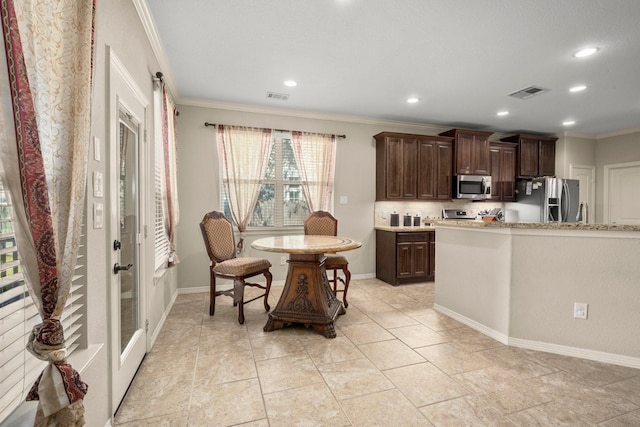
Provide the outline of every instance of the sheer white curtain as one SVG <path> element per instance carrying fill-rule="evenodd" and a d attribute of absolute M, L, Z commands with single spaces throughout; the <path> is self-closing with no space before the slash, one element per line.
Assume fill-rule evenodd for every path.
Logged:
<path fill-rule="evenodd" d="M 170 267 L 179 263 L 174 240 L 176 228 L 179 221 L 179 210 L 177 188 L 177 179 L 176 154 L 177 150 L 176 125 L 176 117 L 177 113 L 175 105 L 170 95 L 166 90 L 164 84 L 162 84 L 162 124 L 165 183 L 163 187 L 163 205 L 165 229 L 169 243 L 169 253 L 167 265 Z"/>
<path fill-rule="evenodd" d="M 27 347 L 33 355 L 49 363 L 26 398 L 39 401 L 35 425 L 84 425 L 83 398 L 87 391 L 87 386 L 67 361 L 64 334 L 61 318 L 72 282 L 80 243 L 86 184 L 90 128 L 91 86 L 92 80 L 95 0 L 0 0 L 0 11 L 4 41 L 2 52 L 6 58 L 0 70 L 0 87 L 1 97 L 0 155 L 14 204 L 16 219 L 14 223 L 18 244 L 19 256 L 23 263 L 27 286 L 42 319 L 33 329 Z"/>
<path fill-rule="evenodd" d="M 318 210 L 331 211 L 334 182 L 336 147 L 336 136 L 332 135 L 292 131 L 292 137 L 293 149 L 296 161 L 302 178 L 302 182 L 310 212 Z"/>
<path fill-rule="evenodd" d="M 237 245 L 238 252 L 242 251 L 246 228 L 250 220 L 257 201 L 273 143 L 272 129 L 217 125 L 217 130 L 218 144 L 217 144 L 222 182 L 226 192 L 231 213 L 240 233 L 240 239 Z"/>

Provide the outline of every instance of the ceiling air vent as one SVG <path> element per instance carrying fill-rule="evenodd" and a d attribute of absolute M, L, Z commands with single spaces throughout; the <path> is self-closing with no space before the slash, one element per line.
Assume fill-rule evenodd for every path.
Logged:
<path fill-rule="evenodd" d="M 525 88 L 509 94 L 509 96 L 524 100 L 529 98 L 549 91 L 547 89 L 540 87 L 534 86 L 530 86 Z"/>
<path fill-rule="evenodd" d="M 271 99 L 275 99 L 284 101 L 288 100 L 289 96 L 289 94 L 280 93 L 272 92 L 267 92 L 267 98 Z"/>

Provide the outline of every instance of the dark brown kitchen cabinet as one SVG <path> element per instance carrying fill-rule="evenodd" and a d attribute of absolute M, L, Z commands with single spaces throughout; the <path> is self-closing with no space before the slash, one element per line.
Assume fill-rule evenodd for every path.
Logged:
<path fill-rule="evenodd" d="M 420 139 L 418 145 L 418 193 L 417 198 L 424 200 L 450 200 L 452 196 L 451 180 L 452 172 L 452 145 L 451 141 L 438 140 L 436 136 L 429 139 Z"/>
<path fill-rule="evenodd" d="M 500 141 L 518 143 L 517 158 L 517 167 L 516 171 L 517 177 L 527 178 L 543 176 L 555 176 L 555 145 L 558 138 L 533 135 L 519 134 L 500 139 Z"/>
<path fill-rule="evenodd" d="M 489 137 L 494 132 L 489 132 L 464 129 L 452 129 L 440 134 L 442 136 L 454 137 L 453 151 L 454 161 L 453 173 L 457 175 L 490 175 L 490 152 Z"/>
<path fill-rule="evenodd" d="M 397 232 L 381 230 L 376 230 L 376 277 L 395 286 L 399 284 L 433 280 L 435 272 L 435 231 L 405 232 Z"/>
<path fill-rule="evenodd" d="M 452 138 L 433 136 L 405 134 L 399 133 L 383 132 L 374 136 L 376 143 L 376 200 L 414 200 L 451 199 L 451 176 Z"/>
<path fill-rule="evenodd" d="M 491 142 L 490 147 L 491 171 L 492 182 L 491 197 L 491 201 L 515 201 L 515 195 L 516 163 L 517 144 L 501 142 Z"/>

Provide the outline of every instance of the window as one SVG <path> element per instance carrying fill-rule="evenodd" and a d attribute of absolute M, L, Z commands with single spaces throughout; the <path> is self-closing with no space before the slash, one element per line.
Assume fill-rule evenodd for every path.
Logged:
<path fill-rule="evenodd" d="M 309 214 L 309 209 L 303 187 L 303 183 L 299 169 L 295 159 L 291 140 L 288 134 L 280 134 L 275 136 L 267 167 L 259 194 L 249 226 L 254 227 L 278 227 L 299 226 L 303 225 L 304 221 Z M 221 182 L 224 213 L 228 218 L 232 218 L 224 188 Z"/>
<path fill-rule="evenodd" d="M 167 191 L 164 191 L 165 181 L 165 171 L 163 145 L 162 108 L 162 90 L 158 85 L 154 91 L 154 133 L 155 137 L 154 148 L 154 240 L 155 270 L 166 266 L 169 255 L 170 245 L 165 226 L 165 204 L 163 198 Z"/>
<path fill-rule="evenodd" d="M 0 177 L 0 343 L 0 423 L 20 404 L 46 364 L 30 354 L 25 348 L 30 332 L 35 325 L 41 322 L 41 318 L 33 301 L 28 292 L 18 255 L 12 217 L 12 207 L 9 196 Z M 79 254 L 72 286 L 62 317 L 68 356 L 79 347 L 86 347 L 86 335 L 83 328 L 86 311 L 85 291 L 86 287 L 86 267 L 84 262 L 86 249 L 83 232 L 83 240 Z"/>

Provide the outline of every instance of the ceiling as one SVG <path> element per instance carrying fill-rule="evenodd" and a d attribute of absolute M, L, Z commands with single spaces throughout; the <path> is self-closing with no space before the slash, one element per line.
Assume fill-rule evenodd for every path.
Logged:
<path fill-rule="evenodd" d="M 167 82 L 178 103 L 207 101 L 385 120 L 492 130 L 498 132 L 568 134 L 599 136 L 640 127 L 640 0 L 513 0 L 509 1 L 487 0 L 266 0 L 138 0 L 151 18 L 147 31 L 157 31 L 155 46 Z M 549 91 L 524 100 L 507 95 L 533 85 Z M 599 51 L 588 58 L 573 58 L 572 53 L 586 46 L 597 46 Z M 267 98 L 267 92 L 289 95 L 287 100 Z M 586 85 L 588 89 L 577 93 L 568 92 L 575 85 Z M 296 87 L 286 87 L 283 82 L 290 79 L 298 83 Z M 415 104 L 406 103 L 408 96 L 421 99 Z M 571 127 L 562 124 L 570 119 L 576 122 Z M 496 116 L 502 110 L 510 111 L 507 116 Z"/>

